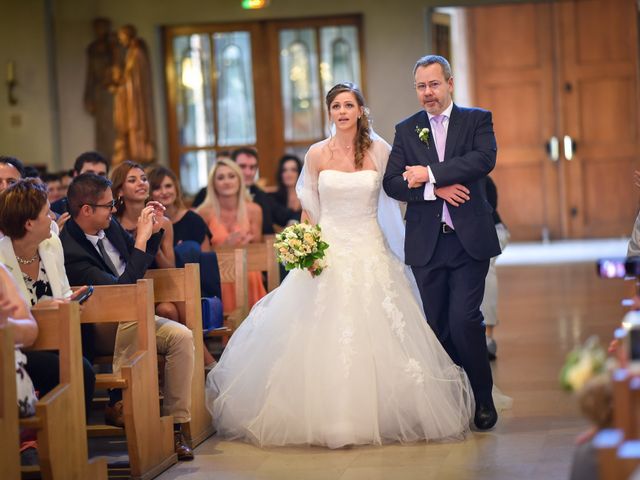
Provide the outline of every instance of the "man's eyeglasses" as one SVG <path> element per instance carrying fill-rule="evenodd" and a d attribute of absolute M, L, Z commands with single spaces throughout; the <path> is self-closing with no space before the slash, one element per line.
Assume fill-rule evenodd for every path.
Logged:
<path fill-rule="evenodd" d="M 108 210 L 112 210 L 115 207 L 116 203 L 117 203 L 115 199 L 110 202 L 106 204 L 86 204 L 89 206 L 96 208 L 100 207 L 110 209 Z"/>

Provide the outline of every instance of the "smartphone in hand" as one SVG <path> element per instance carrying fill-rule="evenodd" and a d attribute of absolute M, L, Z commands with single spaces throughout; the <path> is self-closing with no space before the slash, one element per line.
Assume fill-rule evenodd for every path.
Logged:
<path fill-rule="evenodd" d="M 82 304 L 87 301 L 92 294 L 93 294 L 94 288 L 92 285 L 89 285 L 85 291 L 81 294 L 78 296 L 74 298 L 72 298 L 73 301 L 77 301 L 81 304 Z"/>

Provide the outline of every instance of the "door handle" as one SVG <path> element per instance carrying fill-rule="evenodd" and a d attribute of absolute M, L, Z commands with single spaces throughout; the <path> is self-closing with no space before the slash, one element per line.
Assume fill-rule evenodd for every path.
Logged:
<path fill-rule="evenodd" d="M 576 149 L 576 142 L 569 135 L 565 135 L 563 138 L 564 157 L 569 161 L 573 159 Z"/>
<path fill-rule="evenodd" d="M 546 147 L 548 155 L 551 161 L 556 162 L 558 161 L 560 156 L 559 147 L 559 140 L 557 136 L 552 136 L 547 143 Z"/>

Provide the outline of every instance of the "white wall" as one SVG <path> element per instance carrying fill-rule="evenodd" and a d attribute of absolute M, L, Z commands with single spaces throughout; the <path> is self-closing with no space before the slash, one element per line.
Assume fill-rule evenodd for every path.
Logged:
<path fill-rule="evenodd" d="M 28 163 L 54 165 L 56 152 L 53 131 L 53 113 L 51 103 L 52 95 L 50 84 L 45 27 L 45 6 L 42 0 L 24 0 L 19 2 L 3 1 L 0 9 L 0 155 L 9 155 L 17 157 Z M 7 73 L 7 64 L 10 60 L 15 62 L 15 75 L 18 83 L 14 91 L 18 102 L 16 106 L 9 105 L 6 83 Z"/>

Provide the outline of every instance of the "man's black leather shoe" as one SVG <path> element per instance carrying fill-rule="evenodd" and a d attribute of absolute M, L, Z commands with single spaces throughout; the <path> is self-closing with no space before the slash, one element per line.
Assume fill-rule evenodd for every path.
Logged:
<path fill-rule="evenodd" d="M 494 427 L 498 419 L 498 415 L 496 410 L 492 403 L 489 405 L 485 404 L 477 404 L 474 419 L 474 424 L 478 430 L 488 430 Z"/>

